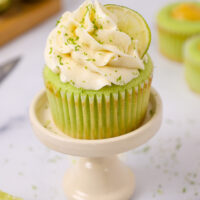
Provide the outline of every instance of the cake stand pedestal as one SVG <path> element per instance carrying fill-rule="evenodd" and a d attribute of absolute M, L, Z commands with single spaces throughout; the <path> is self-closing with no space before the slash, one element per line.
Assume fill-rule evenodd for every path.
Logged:
<path fill-rule="evenodd" d="M 75 139 L 67 136 L 56 128 L 52 120 L 45 91 L 44 89 L 36 96 L 31 105 L 30 110 L 30 119 L 34 131 L 39 140 L 48 147 L 54 150 L 62 153 L 81 157 L 78 162 L 73 168 L 69 169 L 64 177 L 63 185 L 64 191 L 67 197 L 67 200 L 129 200 L 133 194 L 135 187 L 135 180 L 132 171 L 122 162 L 118 158 L 117 154 L 123 153 L 135 148 L 147 142 L 151 138 L 153 137 L 160 127 L 162 119 L 162 104 L 159 94 L 153 89 L 151 89 L 150 101 L 146 118 L 142 126 L 134 131 L 121 136 L 107 139 L 95 140 L 89 140 Z"/>

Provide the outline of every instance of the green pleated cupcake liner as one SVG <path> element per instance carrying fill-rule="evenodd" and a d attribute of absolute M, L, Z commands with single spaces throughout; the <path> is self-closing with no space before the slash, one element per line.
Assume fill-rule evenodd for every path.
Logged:
<path fill-rule="evenodd" d="M 51 87 L 46 86 L 47 95 L 53 119 L 57 127 L 63 132 L 69 136 L 80 139 L 101 139 L 113 137 L 122 135 L 138 128 L 142 123 L 146 113 L 148 105 L 149 99 L 152 76 L 147 81 L 142 82 L 139 86 L 127 89 L 123 91 L 110 92 L 110 94 L 105 93 L 99 94 L 76 94 L 71 92 L 59 90 L 55 90 Z"/>
<path fill-rule="evenodd" d="M 179 62 L 183 62 L 183 46 L 185 42 L 188 38 L 192 36 L 193 35 L 187 35 L 183 33 L 181 34 L 171 32 L 163 30 L 158 27 L 158 39 L 160 52 L 166 57 L 172 60 Z"/>
<path fill-rule="evenodd" d="M 185 70 L 185 74 L 186 80 L 190 88 L 195 92 L 200 93 L 200 66 L 193 63 L 188 60 L 184 60 Z"/>

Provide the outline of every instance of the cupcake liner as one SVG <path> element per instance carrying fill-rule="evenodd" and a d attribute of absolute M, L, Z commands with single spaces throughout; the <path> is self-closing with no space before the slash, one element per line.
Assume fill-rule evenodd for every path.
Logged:
<path fill-rule="evenodd" d="M 188 60 L 186 60 L 184 61 L 185 67 L 185 76 L 188 84 L 191 89 L 195 92 L 200 93 L 200 66 L 193 63 Z"/>
<path fill-rule="evenodd" d="M 55 123 L 59 129 L 68 135 L 74 138 L 83 139 L 101 139 L 113 137 L 121 135 L 129 132 L 139 127 L 143 121 L 147 110 L 149 99 L 150 93 L 150 89 L 152 76 L 145 81 L 142 82 L 139 86 L 127 89 L 124 89 L 124 91 L 119 91 L 107 93 L 95 94 L 85 94 L 79 93 L 79 94 L 67 91 L 57 90 L 49 85 L 51 84 L 46 84 L 46 88 L 48 100 L 50 105 L 52 116 Z"/>
<path fill-rule="evenodd" d="M 192 36 L 193 35 L 190 35 L 175 33 L 163 30 L 163 29 L 158 28 L 158 34 L 159 48 L 161 53 L 166 57 L 170 59 L 176 61 L 181 62 L 183 61 L 183 57 L 182 52 L 183 45 L 187 39 L 188 38 Z"/>

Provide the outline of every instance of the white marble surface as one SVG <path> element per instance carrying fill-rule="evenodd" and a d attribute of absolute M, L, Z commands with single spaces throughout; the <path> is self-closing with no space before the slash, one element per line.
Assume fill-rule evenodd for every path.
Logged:
<path fill-rule="evenodd" d="M 137 183 L 136 187 L 136 191 L 132 200 L 149 200 L 153 199 L 160 200 L 200 200 L 200 194 L 200 95 L 195 94 L 189 90 L 184 78 L 183 67 L 179 64 L 167 60 L 159 54 L 157 47 L 155 24 L 155 14 L 160 7 L 168 2 L 165 0 L 101 0 L 102 3 L 112 3 L 125 5 L 138 11 L 145 17 L 150 25 L 152 32 L 152 40 L 150 52 L 155 64 L 155 69 L 153 85 L 160 93 L 164 104 L 164 117 L 162 127 L 156 136 L 149 142 L 143 146 L 122 156 L 125 161 L 134 171 Z M 44 63 L 43 52 L 46 38 L 49 32 L 55 25 L 56 20 L 59 15 L 57 15 L 0 49 L 0 63 L 18 55 L 22 55 L 22 59 L 17 67 L 0 85 L 0 189 L 24 198 L 26 200 L 65 200 L 61 185 L 62 178 L 72 159 L 67 159 L 67 156 L 55 152 L 48 149 L 39 142 L 34 135 L 29 122 L 28 113 L 28 109 L 31 101 L 34 96 L 43 86 L 42 75 L 42 71 Z M 80 4 L 80 0 L 68 0 L 63 2 L 63 11 L 67 9 L 73 10 Z"/>

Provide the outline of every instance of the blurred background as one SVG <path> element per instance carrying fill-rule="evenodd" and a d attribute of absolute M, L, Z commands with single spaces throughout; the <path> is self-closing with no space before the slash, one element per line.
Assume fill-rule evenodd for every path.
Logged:
<path fill-rule="evenodd" d="M 51 151 L 42 145 L 35 137 L 29 123 L 28 112 L 29 106 L 35 94 L 43 88 L 42 72 L 44 64 L 44 49 L 47 37 L 49 33 L 56 25 L 56 21 L 65 10 L 73 11 L 84 1 L 80 0 L 62 0 L 59 11 L 59 4 L 58 0 L 48 0 L 52 6 L 43 5 L 48 9 L 38 12 L 30 17 L 34 22 L 29 21 L 31 28 L 27 31 L 9 42 L 0 46 L 0 66 L 9 61 L 15 58 L 21 58 L 14 69 L 0 84 L 0 190 L 5 191 L 28 200 L 64 200 L 65 198 L 61 188 L 61 183 L 63 175 L 71 163 L 67 156 Z M 158 50 L 157 32 L 156 25 L 156 14 L 163 6 L 176 1 L 172 0 L 100 0 L 101 4 L 106 4 L 110 3 L 127 6 L 137 11 L 144 16 L 151 29 L 152 35 L 152 40 L 149 51 L 155 66 L 153 85 L 158 91 L 162 98 L 164 106 L 164 115 L 162 127 L 158 133 L 150 142 L 135 150 L 122 155 L 122 159 L 133 169 L 136 177 L 136 191 L 132 200 L 149 200 L 153 199 L 162 200 L 200 200 L 200 95 L 192 92 L 186 83 L 184 76 L 184 66 L 179 63 L 171 61 L 161 55 Z M 5 20 L 11 11 L 8 10 L 0 15 L 0 36 L 4 27 L 10 32 L 18 32 L 22 24 L 28 22 L 22 20 L 21 25 L 7 27 Z M 34 0 L 24 0 L 23 5 L 27 4 L 29 10 L 37 4 Z M 17 0 L 12 8 L 13 12 L 17 12 L 22 8 L 17 7 Z M 0 44 L 3 43 L 4 34 L 0 39 Z M 41 16 L 44 20 L 39 24 Z M 15 24 L 11 20 L 10 25 Z M 38 23 L 38 26 L 32 26 Z"/>

